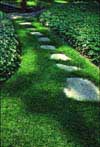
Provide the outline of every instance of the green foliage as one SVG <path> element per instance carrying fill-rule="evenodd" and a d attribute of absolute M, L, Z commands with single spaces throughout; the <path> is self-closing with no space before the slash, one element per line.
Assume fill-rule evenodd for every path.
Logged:
<path fill-rule="evenodd" d="M 81 74 L 80 72 L 74 73 L 69 73 L 55 68 L 55 61 L 49 60 L 50 56 L 53 52 L 40 49 L 40 45 L 37 37 L 29 35 L 29 31 L 24 27 L 20 27 L 18 19 L 15 25 L 18 35 L 22 43 L 22 47 L 23 51 L 21 66 L 19 70 L 8 82 L 3 85 L 1 92 L 1 107 L 1 147 L 99 147 L 100 143 L 99 131 L 100 129 L 100 108 L 99 104 L 81 102 L 77 102 L 71 99 L 66 98 L 62 91 L 65 84 L 64 84 L 66 77 L 72 77 L 76 75 L 80 77 L 89 78 L 97 83 L 98 79 L 98 68 L 92 64 L 86 59 L 84 57 L 80 56 L 78 52 L 72 48 L 68 46 L 60 44 L 60 42 L 56 37 L 56 42 L 53 34 L 49 34 L 49 30 L 48 30 L 37 22 L 38 21 L 31 20 L 33 25 L 35 26 L 36 31 L 44 32 L 47 36 L 51 38 L 57 48 L 56 53 L 62 52 L 73 59 L 69 62 L 64 62 L 64 64 L 75 65 L 82 69 Z M 23 18 L 22 20 L 19 22 L 23 22 Z"/>
<path fill-rule="evenodd" d="M 60 35 L 63 40 L 68 42 L 68 43 L 74 47 L 84 55 L 91 59 L 94 63 L 98 65 L 99 63 L 100 44 L 99 33 L 100 35 L 99 22 L 99 6 L 95 3 L 70 3 L 66 5 L 55 5 L 51 8 L 45 12 L 40 16 L 40 21 L 46 25 L 47 25 L 53 29 L 56 33 Z"/>
<path fill-rule="evenodd" d="M 15 32 L 12 22 L 8 19 L 6 18 L 5 13 L 4 15 L 1 11 L 0 13 L 0 19 L 1 25 L 0 23 L 1 28 L 0 29 L 0 82 L 5 80 L 11 76 L 15 71 L 19 65 L 20 61 L 20 53 L 19 44 L 16 38 Z"/>

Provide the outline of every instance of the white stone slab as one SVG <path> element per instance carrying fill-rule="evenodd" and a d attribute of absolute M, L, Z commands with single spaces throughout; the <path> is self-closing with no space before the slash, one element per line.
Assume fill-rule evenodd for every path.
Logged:
<path fill-rule="evenodd" d="M 72 98 L 79 101 L 100 101 L 100 92 L 98 88 L 90 81 L 86 79 L 80 78 L 67 78 L 67 85 L 64 89 L 64 91 L 65 95 L 69 98 Z"/>
<path fill-rule="evenodd" d="M 57 48 L 55 46 L 49 45 L 41 45 L 40 47 L 41 49 L 50 50 L 55 50 Z"/>
<path fill-rule="evenodd" d="M 56 66 L 60 69 L 70 72 L 77 71 L 81 69 L 75 66 L 70 66 L 62 64 L 56 64 Z"/>
<path fill-rule="evenodd" d="M 43 34 L 39 32 L 30 32 L 31 35 L 39 36 L 43 36 Z"/>
<path fill-rule="evenodd" d="M 17 16 L 12 15 L 10 18 L 15 20 L 18 19 L 22 18 L 22 16 L 17 15 L 19 16 L 15 15 Z"/>
<path fill-rule="evenodd" d="M 49 26 L 49 23 L 47 22 L 46 21 L 45 26 Z"/>
<path fill-rule="evenodd" d="M 52 54 L 50 57 L 50 59 L 54 60 L 58 60 L 67 61 L 72 59 L 68 57 L 64 54 Z"/>
<path fill-rule="evenodd" d="M 37 39 L 39 40 L 37 41 L 44 42 L 50 42 L 50 39 L 47 37 L 41 37 Z"/>
<path fill-rule="evenodd" d="M 32 25 L 32 23 L 30 22 L 21 22 L 18 24 L 23 25 Z"/>

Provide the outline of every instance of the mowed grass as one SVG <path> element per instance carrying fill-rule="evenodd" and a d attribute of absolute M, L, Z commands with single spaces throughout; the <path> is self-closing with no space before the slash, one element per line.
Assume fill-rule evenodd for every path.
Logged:
<path fill-rule="evenodd" d="M 100 147 L 100 136 L 99 132 L 100 128 L 99 118 L 100 110 L 100 105 L 97 103 L 80 102 L 70 99 L 66 98 L 62 91 L 65 85 L 66 78 L 73 76 L 78 76 L 90 79 L 98 85 L 98 71 L 97 67 L 92 64 L 69 46 L 58 43 L 54 36 L 45 28 L 40 25 L 40 24 L 33 21 L 33 25 L 35 26 L 37 30 L 43 32 L 51 38 L 53 39 L 52 44 L 56 43 L 55 44 L 57 48 L 57 52 L 63 52 L 67 55 L 72 58 L 72 61 L 64 63 L 71 65 L 76 65 L 82 68 L 81 74 L 80 72 L 72 73 L 67 73 L 56 68 L 55 65 L 56 61 L 52 61 L 49 59 L 52 51 L 41 50 L 39 47 L 39 43 L 36 37 L 31 36 L 26 28 L 18 25 L 18 21 L 16 21 L 15 25 L 19 38 L 21 42 L 23 54 L 22 57 L 22 62 L 20 67 L 16 74 L 3 85 L 1 91 L 1 145 L 3 147 L 89 147 Z"/>

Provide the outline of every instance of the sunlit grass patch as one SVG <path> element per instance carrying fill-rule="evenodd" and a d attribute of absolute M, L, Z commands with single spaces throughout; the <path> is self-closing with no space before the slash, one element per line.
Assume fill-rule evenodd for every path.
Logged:
<path fill-rule="evenodd" d="M 29 6 L 36 6 L 37 4 L 36 0 L 35 1 L 29 0 L 27 2 L 28 7 Z"/>
<path fill-rule="evenodd" d="M 66 0 L 56 0 L 53 2 L 60 3 L 68 3 L 68 1 Z"/>

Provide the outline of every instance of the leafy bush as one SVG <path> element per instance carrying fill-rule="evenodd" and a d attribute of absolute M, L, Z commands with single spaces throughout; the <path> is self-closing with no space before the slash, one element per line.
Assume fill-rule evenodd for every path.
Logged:
<path fill-rule="evenodd" d="M 0 23 L 1 21 L 0 28 L 0 82 L 1 82 L 7 79 L 15 72 L 19 65 L 20 61 L 20 51 L 21 53 L 20 49 L 19 44 L 16 38 L 15 31 L 12 23 L 6 16 L 6 15 L 1 12 L 0 13 Z"/>
<path fill-rule="evenodd" d="M 93 62 L 98 65 L 99 63 L 100 44 L 100 40 L 99 36 L 100 32 L 99 25 L 99 5 L 96 3 L 70 3 L 66 5 L 55 5 L 51 8 L 45 12 L 40 16 L 40 20 L 43 24 L 47 25 L 59 35 L 63 41 L 67 41 L 68 43 L 74 47 L 84 55 L 91 59 L 92 61 Z"/>

